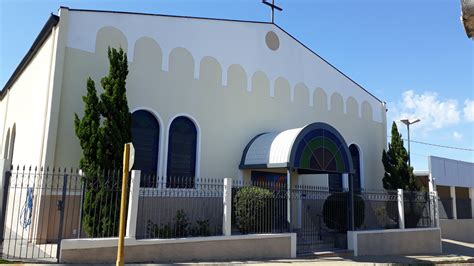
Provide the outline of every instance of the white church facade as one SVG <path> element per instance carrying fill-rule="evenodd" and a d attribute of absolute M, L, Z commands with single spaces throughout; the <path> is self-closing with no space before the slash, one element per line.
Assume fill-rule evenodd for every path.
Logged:
<path fill-rule="evenodd" d="M 95 80 L 100 93 L 100 79 L 108 73 L 107 47 L 121 47 L 128 54 L 129 74 L 127 80 L 127 96 L 132 118 L 133 141 L 136 148 L 136 168 L 143 172 L 160 176 L 182 176 L 210 178 L 232 177 L 237 179 L 272 178 L 272 174 L 290 176 L 292 184 L 306 184 L 329 186 L 328 177 L 341 178 L 349 173 L 354 173 L 356 186 L 374 189 L 382 189 L 383 166 L 381 160 L 382 152 L 386 147 L 386 107 L 384 103 L 275 24 L 271 23 L 71 9 L 61 8 L 58 16 L 52 15 L 29 51 L 0 94 L 0 147 L 5 165 L 19 165 L 77 167 L 81 156 L 81 149 L 74 131 L 74 113 L 83 114 L 82 96 L 86 94 L 86 80 L 89 76 Z"/>

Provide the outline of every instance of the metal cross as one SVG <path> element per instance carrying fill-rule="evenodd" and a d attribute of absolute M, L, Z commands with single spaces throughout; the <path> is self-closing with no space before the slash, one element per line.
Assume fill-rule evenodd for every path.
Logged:
<path fill-rule="evenodd" d="M 262 3 L 271 7 L 272 13 L 272 17 L 271 15 L 272 21 L 273 24 L 274 22 L 274 10 L 277 9 L 278 11 L 282 11 L 283 9 L 276 5 L 275 5 L 274 1 L 276 0 L 272 0 L 272 3 L 267 2 L 266 0 L 262 0 Z"/>

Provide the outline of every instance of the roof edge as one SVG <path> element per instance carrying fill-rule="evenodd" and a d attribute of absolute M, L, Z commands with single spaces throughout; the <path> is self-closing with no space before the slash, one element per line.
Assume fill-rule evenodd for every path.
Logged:
<path fill-rule="evenodd" d="M 316 56 L 322 60 L 335 70 L 341 74 L 352 82 L 360 88 L 371 96 L 376 100 L 381 103 L 383 103 L 383 101 L 381 100 L 366 89 L 358 83 L 345 74 L 340 70 L 322 57 L 303 43 L 296 38 L 281 27 L 275 23 L 274 24 L 275 26 L 286 34 L 290 37 L 309 51 Z"/>
<path fill-rule="evenodd" d="M 32 45 L 4 86 L 0 93 L 0 101 L 6 96 L 7 92 L 13 85 L 20 76 L 31 61 L 35 56 L 40 48 L 44 43 L 51 33 L 53 28 L 58 24 L 59 20 L 59 16 L 55 15 L 51 13 L 51 15 L 34 41 Z"/>
<path fill-rule="evenodd" d="M 250 23 L 265 24 L 275 24 L 271 22 L 259 21 L 246 20 L 230 19 L 219 18 L 201 17 L 190 16 L 178 15 L 171 15 L 167 14 L 151 13 L 136 12 L 124 11 L 103 10 L 81 9 L 75 9 L 61 6 L 63 7 L 61 8 L 66 8 L 71 11 L 93 12 L 102 13 L 126 14 L 133 15 L 159 16 L 161 17 L 180 18 L 196 19 L 203 20 L 221 21 L 236 22 Z"/>

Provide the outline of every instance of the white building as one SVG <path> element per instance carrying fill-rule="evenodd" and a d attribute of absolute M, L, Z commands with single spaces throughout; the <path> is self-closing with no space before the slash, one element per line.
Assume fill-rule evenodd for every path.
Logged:
<path fill-rule="evenodd" d="M 127 95 L 134 122 L 134 144 L 138 147 L 135 167 L 160 176 L 183 175 L 194 177 L 221 177 L 250 178 L 252 171 L 286 173 L 289 169 L 295 181 L 328 186 L 328 173 L 334 173 L 339 184 L 341 175 L 353 170 L 356 177 L 356 185 L 369 188 L 381 188 L 383 171 L 381 154 L 386 145 L 386 115 L 385 104 L 281 28 L 272 23 L 85 10 L 61 8 L 58 16 L 52 15 L 29 51 L 3 89 L 0 96 L 0 146 L 7 164 L 78 167 L 81 151 L 73 126 L 74 112 L 82 116 L 83 108 L 82 97 L 86 91 L 86 79 L 90 76 L 98 83 L 108 70 L 107 47 L 121 47 L 128 53 L 129 71 L 127 83 Z M 310 138 L 325 138 L 326 144 L 308 147 L 313 154 L 305 159 L 305 165 L 299 163 L 300 158 L 294 158 L 297 148 L 304 149 Z M 169 140 L 174 136 L 184 139 L 174 142 Z M 184 141 L 186 147 L 179 147 L 179 141 Z M 189 158 L 175 161 L 171 158 Z M 298 180 L 298 175 L 306 175 Z"/>
<path fill-rule="evenodd" d="M 423 180 L 427 180 L 430 188 L 436 191 L 440 199 L 439 206 L 439 216 L 443 237 L 465 241 L 474 242 L 474 221 L 473 217 L 474 211 L 474 163 L 432 156 L 428 156 L 429 170 L 425 171 L 415 171 L 415 175 Z"/>

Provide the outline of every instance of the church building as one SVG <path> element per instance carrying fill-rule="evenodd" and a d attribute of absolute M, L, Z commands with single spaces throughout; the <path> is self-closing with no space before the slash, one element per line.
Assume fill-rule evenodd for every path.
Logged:
<path fill-rule="evenodd" d="M 381 189 L 383 172 L 382 152 L 386 147 L 386 106 L 383 102 L 277 25 L 273 23 L 120 12 L 72 9 L 61 6 L 58 15 L 51 15 L 30 49 L 0 93 L 0 147 L 4 165 L 20 165 L 78 167 L 82 152 L 74 128 L 74 113 L 83 116 L 84 104 L 81 97 L 86 94 L 86 79 L 92 77 L 100 94 L 100 79 L 108 73 L 107 47 L 123 48 L 128 57 L 127 97 L 132 117 L 132 136 L 136 151 L 134 168 L 158 176 L 183 176 L 192 181 L 197 178 L 231 178 L 243 180 L 281 180 L 293 184 L 338 187 L 347 186 L 348 175 L 353 174 L 355 188 Z"/>

